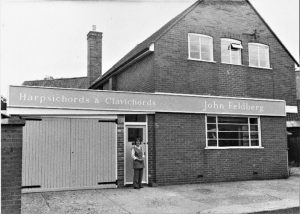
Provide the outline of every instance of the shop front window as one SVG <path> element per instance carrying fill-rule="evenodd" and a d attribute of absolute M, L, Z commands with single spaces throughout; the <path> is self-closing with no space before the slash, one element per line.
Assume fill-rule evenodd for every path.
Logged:
<path fill-rule="evenodd" d="M 261 146 L 260 139 L 260 123 L 258 117 L 241 117 L 219 116 L 207 116 L 206 120 L 207 142 L 207 147 L 257 147 Z"/>

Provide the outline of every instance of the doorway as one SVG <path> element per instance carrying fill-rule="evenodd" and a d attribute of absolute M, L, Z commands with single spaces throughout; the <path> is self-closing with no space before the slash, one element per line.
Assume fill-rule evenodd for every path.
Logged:
<path fill-rule="evenodd" d="M 143 171 L 143 183 L 148 183 L 148 147 L 147 142 L 148 142 L 147 138 L 146 129 L 146 125 L 126 125 L 125 128 L 126 131 L 125 136 L 125 165 L 124 181 L 125 185 L 128 184 L 132 184 L 133 182 L 133 161 L 131 155 L 132 146 L 134 145 L 136 138 L 140 138 L 142 142 L 141 146 L 142 146 L 145 157 L 144 159 L 145 163 L 145 167 Z"/>

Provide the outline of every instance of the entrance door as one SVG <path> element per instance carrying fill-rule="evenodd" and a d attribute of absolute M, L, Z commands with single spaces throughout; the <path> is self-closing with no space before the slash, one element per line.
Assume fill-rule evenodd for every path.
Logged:
<path fill-rule="evenodd" d="M 146 126 L 144 125 L 138 125 L 132 126 L 134 125 L 130 125 L 126 126 L 125 147 L 125 184 L 132 184 L 133 182 L 133 161 L 131 155 L 132 146 L 134 145 L 136 138 L 140 138 L 142 142 L 143 153 L 144 152 L 146 157 L 144 159 L 145 163 L 145 167 L 143 173 L 143 183 L 147 183 L 148 181 L 148 149 L 147 145 Z"/>

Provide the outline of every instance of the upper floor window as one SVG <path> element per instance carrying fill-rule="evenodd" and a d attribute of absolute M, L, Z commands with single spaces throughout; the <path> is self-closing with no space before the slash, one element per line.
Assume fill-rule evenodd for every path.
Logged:
<path fill-rule="evenodd" d="M 194 34 L 190 33 L 191 34 L 188 34 L 189 54 L 189 59 L 201 60 L 206 61 L 213 61 L 213 38 L 209 36 L 200 34 Z"/>
<path fill-rule="evenodd" d="M 263 44 L 255 43 L 250 43 L 248 44 L 249 54 L 249 66 L 265 68 L 270 68 L 269 55 L 269 46 Z"/>
<path fill-rule="evenodd" d="M 221 38 L 221 62 L 224 63 L 232 64 L 241 65 L 241 51 L 243 47 L 242 46 L 240 41 L 231 39 L 227 39 L 223 38 L 222 40 Z"/>

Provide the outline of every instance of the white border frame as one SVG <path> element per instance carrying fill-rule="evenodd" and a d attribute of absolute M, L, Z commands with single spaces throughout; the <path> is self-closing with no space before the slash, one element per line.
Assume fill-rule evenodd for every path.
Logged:
<path fill-rule="evenodd" d="M 266 69 L 270 69 L 271 71 L 272 67 L 271 69 L 270 54 L 270 46 L 265 44 L 259 43 L 248 43 L 248 63 L 249 67 L 259 68 Z M 268 61 L 269 67 L 262 67 L 260 64 L 260 52 L 258 48 L 258 64 L 259 64 L 258 66 L 252 65 L 250 65 L 250 46 L 253 45 L 259 48 L 262 47 L 267 47 L 268 49 Z"/>
<path fill-rule="evenodd" d="M 123 143 L 124 153 L 124 185 L 132 184 L 132 182 L 126 182 L 126 147 L 127 131 L 127 127 L 134 126 L 134 127 L 137 126 L 143 127 L 145 132 L 146 148 L 146 160 L 145 160 L 147 168 L 146 175 L 146 184 L 150 183 L 149 182 L 148 178 L 149 176 L 148 171 L 149 173 L 148 156 L 148 116 L 146 115 L 145 114 L 146 118 L 146 122 L 124 122 L 124 139 Z"/>
<path fill-rule="evenodd" d="M 239 40 L 227 38 L 222 38 L 220 39 L 221 43 L 220 45 L 221 49 L 221 63 L 225 64 L 236 65 L 243 65 L 242 60 L 242 49 L 240 49 L 240 57 L 239 55 L 240 59 L 240 64 L 236 64 L 232 63 L 232 51 L 230 48 L 229 53 L 230 62 L 223 62 L 222 59 L 222 41 L 227 41 L 231 43 L 237 43 L 241 45 L 242 47 L 242 42 Z"/>
<path fill-rule="evenodd" d="M 207 35 L 194 33 L 188 33 L 188 59 L 191 60 L 201 61 L 208 62 L 215 62 L 214 60 L 214 56 L 213 51 L 214 53 L 213 37 Z M 196 58 L 192 58 L 190 55 L 190 35 L 197 36 L 199 37 L 200 54 L 200 58 L 198 59 Z M 201 54 L 201 45 L 200 38 L 203 37 L 209 38 L 211 39 L 211 43 L 208 45 L 210 45 L 211 53 L 211 55 L 210 53 L 211 60 L 206 60 L 202 59 Z"/>
<path fill-rule="evenodd" d="M 261 123 L 260 116 L 256 116 L 248 115 L 249 116 L 243 115 L 220 115 L 206 114 L 205 117 L 205 130 L 206 142 L 205 149 L 244 149 L 263 149 L 261 137 Z M 232 147 L 234 146 L 226 147 L 219 147 L 218 128 L 218 122 L 216 119 L 216 124 L 217 142 L 217 146 L 208 146 L 207 127 L 207 117 L 210 116 L 219 117 L 217 116 L 225 117 L 223 116 L 232 117 L 247 117 L 248 119 L 248 127 L 250 124 L 249 118 L 257 118 L 258 120 L 258 126 L 259 138 L 258 136 L 259 142 L 259 146 L 251 146 L 251 141 L 249 139 L 249 144 L 250 146 L 240 146 Z M 250 136 L 249 137 L 250 139 Z"/>

